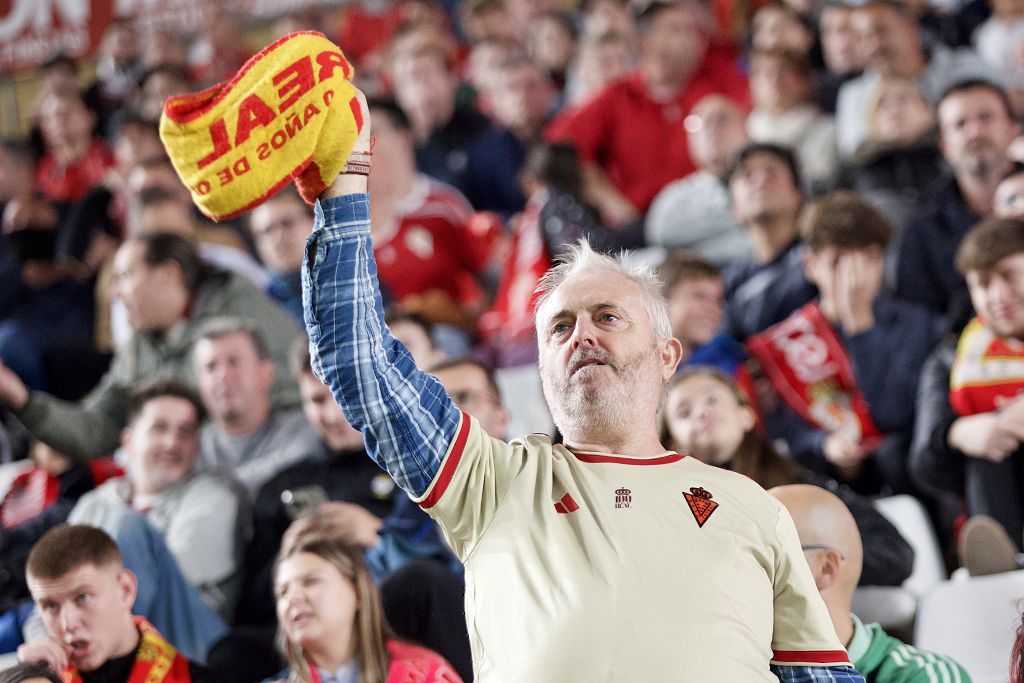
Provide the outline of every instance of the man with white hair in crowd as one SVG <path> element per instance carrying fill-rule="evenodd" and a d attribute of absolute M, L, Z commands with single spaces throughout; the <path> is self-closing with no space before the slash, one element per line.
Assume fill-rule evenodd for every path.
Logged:
<path fill-rule="evenodd" d="M 803 558 L 792 522 L 781 506 L 746 478 L 667 451 L 660 444 L 655 420 L 666 382 L 673 375 L 682 351 L 672 335 L 659 283 L 649 272 L 594 253 L 584 243 L 543 279 L 536 320 L 544 395 L 565 441 L 557 445 L 542 433 L 507 442 L 488 436 L 477 420 L 463 413 L 434 378 L 416 369 L 412 358 L 384 327 L 370 244 L 369 205 L 365 177 L 347 166 L 320 198 L 309 247 L 304 302 L 315 371 L 328 383 L 351 424 L 363 432 L 368 452 L 437 520 L 466 569 L 467 599 L 476 680 L 663 680 L 671 674 L 676 680 L 861 681 L 837 639 Z M 369 149 L 369 116 L 364 127 L 353 149 Z"/>

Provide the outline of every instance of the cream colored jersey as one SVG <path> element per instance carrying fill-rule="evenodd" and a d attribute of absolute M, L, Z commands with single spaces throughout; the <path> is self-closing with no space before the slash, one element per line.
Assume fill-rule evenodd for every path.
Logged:
<path fill-rule="evenodd" d="M 674 453 L 645 458 L 572 452 L 541 434 L 506 443 L 488 436 L 473 419 L 464 415 L 458 433 L 429 489 L 418 502 L 440 523 L 466 571 L 466 611 L 477 681 L 539 682 L 777 682 L 769 664 L 850 665 L 805 562 L 794 526 L 785 508 L 749 479 Z"/>

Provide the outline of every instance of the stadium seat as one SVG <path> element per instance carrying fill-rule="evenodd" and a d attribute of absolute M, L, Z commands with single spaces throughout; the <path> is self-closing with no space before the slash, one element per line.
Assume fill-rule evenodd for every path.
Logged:
<path fill-rule="evenodd" d="M 965 580 L 943 582 L 922 600 L 918 616 L 915 646 L 951 656 L 964 666 L 976 683 L 1005 683 L 1017 627 L 1021 621 L 1021 602 L 1024 597 L 1024 569 L 990 576 L 971 577 Z"/>
<path fill-rule="evenodd" d="M 919 601 L 933 588 L 947 577 L 939 545 L 926 513 L 920 502 L 908 495 L 899 495 L 875 500 L 876 506 L 883 515 L 892 522 L 914 550 L 914 563 L 911 575 L 900 587 L 867 586 L 858 588 L 853 595 L 852 611 L 866 623 L 879 623 L 885 631 L 906 640 L 912 637 Z"/>

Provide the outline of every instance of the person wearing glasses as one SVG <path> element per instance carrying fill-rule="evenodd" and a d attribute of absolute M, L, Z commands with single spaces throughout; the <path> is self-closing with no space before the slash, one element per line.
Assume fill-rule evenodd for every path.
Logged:
<path fill-rule="evenodd" d="M 845 646 L 856 669 L 871 683 L 893 683 L 907 681 L 957 681 L 970 682 L 970 676 L 959 664 L 947 656 L 919 650 L 885 633 L 879 624 L 864 624 L 851 610 L 852 597 L 860 576 L 863 549 L 856 523 L 843 501 L 833 494 L 818 487 L 806 485 L 787 485 L 774 488 L 769 491 L 787 508 L 795 523 L 802 547 L 821 595 L 828 609 L 838 636 Z"/>

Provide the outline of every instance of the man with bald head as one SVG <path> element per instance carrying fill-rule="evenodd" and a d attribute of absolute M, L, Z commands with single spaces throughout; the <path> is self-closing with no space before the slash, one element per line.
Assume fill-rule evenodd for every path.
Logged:
<path fill-rule="evenodd" d="M 885 633 L 878 624 L 863 624 L 851 610 L 852 597 L 860 576 L 863 556 L 861 539 L 854 518 L 840 498 L 823 488 L 802 484 L 776 487 L 768 491 L 787 508 L 796 526 L 800 542 L 820 594 L 826 605 L 840 640 L 845 646 L 852 662 L 868 683 L 909 683 L 945 680 L 971 681 L 969 675 L 959 664 L 945 656 L 919 650 Z"/>

